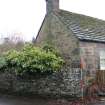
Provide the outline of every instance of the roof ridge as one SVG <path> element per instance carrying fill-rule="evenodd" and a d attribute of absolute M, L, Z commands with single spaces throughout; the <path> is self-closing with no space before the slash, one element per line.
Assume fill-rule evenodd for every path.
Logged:
<path fill-rule="evenodd" d="M 100 21 L 104 21 L 105 23 L 105 20 L 94 17 L 87 15 L 79 13 L 69 11 L 61 9 L 59 10 L 62 12 L 68 12 L 70 14 L 71 13 L 72 14 L 79 15 L 85 17 L 83 16 L 93 19 L 95 19 Z"/>

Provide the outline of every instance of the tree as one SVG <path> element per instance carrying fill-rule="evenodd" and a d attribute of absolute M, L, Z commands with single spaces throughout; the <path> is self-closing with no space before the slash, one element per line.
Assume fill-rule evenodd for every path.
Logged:
<path fill-rule="evenodd" d="M 34 36 L 32 39 L 32 43 L 35 44 L 36 38 Z"/>

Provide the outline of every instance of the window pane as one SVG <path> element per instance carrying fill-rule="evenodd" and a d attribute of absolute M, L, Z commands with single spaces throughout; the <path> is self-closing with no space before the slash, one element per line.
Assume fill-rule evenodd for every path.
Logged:
<path fill-rule="evenodd" d="M 105 70 L 105 49 L 103 50 L 101 50 L 100 53 L 100 70 Z"/>

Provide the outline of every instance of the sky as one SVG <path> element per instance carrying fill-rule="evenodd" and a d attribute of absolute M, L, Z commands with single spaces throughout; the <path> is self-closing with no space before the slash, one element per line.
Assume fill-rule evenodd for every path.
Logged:
<path fill-rule="evenodd" d="M 3 37 L 7 35 L 7 34 L 16 33 L 22 33 L 23 37 L 28 41 L 32 39 L 33 35 L 35 37 L 37 34 L 43 20 L 46 12 L 46 5 L 45 0 L 0 0 L 0 36 Z M 105 0 L 60 0 L 60 8 L 66 10 L 73 12 L 82 14 L 94 17 L 105 20 L 105 12 L 104 14 L 105 8 Z"/>

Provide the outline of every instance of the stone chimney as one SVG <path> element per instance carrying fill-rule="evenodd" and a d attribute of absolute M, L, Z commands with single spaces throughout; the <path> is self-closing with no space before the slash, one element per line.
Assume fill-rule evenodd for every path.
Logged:
<path fill-rule="evenodd" d="M 57 11 L 55 12 L 59 11 L 59 0 L 46 0 L 46 12 L 49 13 L 53 11 Z"/>

